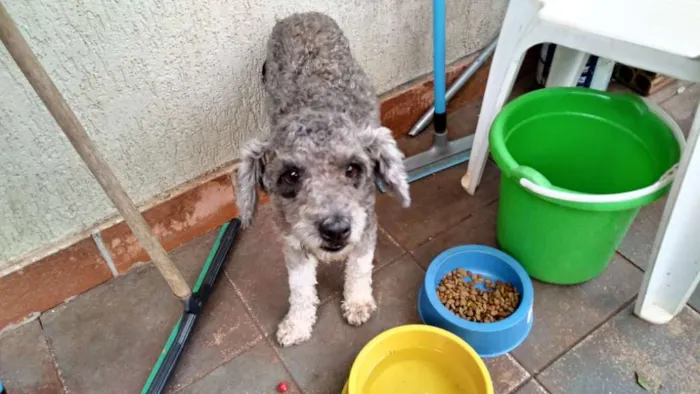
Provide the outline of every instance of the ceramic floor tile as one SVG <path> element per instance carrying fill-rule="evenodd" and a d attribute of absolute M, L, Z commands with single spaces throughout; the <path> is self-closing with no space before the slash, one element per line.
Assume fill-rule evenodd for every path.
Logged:
<path fill-rule="evenodd" d="M 534 379 L 531 379 L 524 385 L 514 392 L 513 394 L 548 394 L 545 388 L 538 382 Z"/>
<path fill-rule="evenodd" d="M 457 139 L 475 132 L 482 101 L 477 99 L 477 101 L 454 110 L 448 114 L 447 125 L 450 140 Z M 433 140 L 432 135 L 434 131 L 433 123 L 430 123 L 418 136 L 414 137 L 405 136 L 398 140 L 399 146 L 406 156 L 411 156 L 421 152 L 425 151 L 431 147 Z M 537 87 L 526 78 L 518 80 L 515 85 L 509 101 Z"/>
<path fill-rule="evenodd" d="M 154 267 L 144 267 L 86 293 L 71 302 L 44 313 L 41 318 L 47 336 L 51 342 L 68 391 L 76 393 L 89 393 L 103 391 L 116 393 L 132 393 L 140 390 L 148 375 L 182 309 L 181 305 L 171 292 Z"/>
<path fill-rule="evenodd" d="M 534 309 L 534 322 L 532 330 L 525 342 L 513 351 L 512 355 L 531 373 L 538 372 L 571 347 L 631 300 L 639 289 L 642 275 L 638 269 L 617 254 L 607 269 L 601 276 L 583 284 L 570 286 L 550 285 L 533 280 L 535 296 Z"/>
<path fill-rule="evenodd" d="M 506 354 L 506 355 L 494 358 L 484 359 L 486 365 L 492 380 L 494 388 L 494 393 L 499 394 L 506 394 L 510 393 L 517 387 L 530 377 L 526 370 L 521 366 L 510 355 Z"/>
<path fill-rule="evenodd" d="M 41 320 L 47 337 L 51 343 L 67 389 L 71 393 L 91 393 L 95 392 L 128 393 L 138 392 L 144 383 L 182 309 L 181 303 L 172 295 L 167 285 L 153 266 L 147 265 L 120 277 L 42 315 Z M 230 283 L 222 276 L 200 319 L 177 372 L 171 383 L 175 385 L 188 383 L 228 360 L 261 336 Z M 173 260 L 192 284 L 216 237 L 216 231 L 197 239 L 172 253 Z"/>
<path fill-rule="evenodd" d="M 620 253 L 640 268 L 645 269 L 649 261 L 652 249 L 666 201 L 666 197 L 652 204 L 644 207 L 640 211 L 618 249 Z"/>
<path fill-rule="evenodd" d="M 466 136 L 474 133 L 481 103 L 480 101 L 465 106 L 449 114 L 447 121 L 450 140 Z M 432 122 L 422 133 L 415 137 L 404 136 L 397 140 L 399 147 L 406 156 L 411 156 L 427 150 L 431 147 L 433 140 L 433 134 L 434 130 Z"/>
<path fill-rule="evenodd" d="M 646 270 L 651 258 L 652 250 L 666 202 L 666 198 L 664 198 L 648 206 L 642 208 L 627 234 L 623 240 L 618 251 L 641 269 Z M 700 286 L 697 287 L 687 303 L 700 312 Z"/>
<path fill-rule="evenodd" d="M 227 363 L 219 367 L 197 382 L 183 389 L 180 393 L 195 394 L 233 393 L 238 394 L 252 394 L 275 393 L 277 385 L 281 382 L 287 383 L 289 389 L 286 394 L 296 394 L 300 392 L 271 347 L 266 341 L 262 341 Z"/>
<path fill-rule="evenodd" d="M 441 253 L 449 248 L 462 245 L 475 244 L 485 245 L 493 247 L 497 247 L 496 234 L 496 221 L 498 206 L 498 202 L 493 202 L 472 215 L 448 230 L 432 238 L 412 251 L 411 252 L 420 265 L 426 270 L 433 259 Z"/>
<path fill-rule="evenodd" d="M 282 359 L 291 371 L 295 379 L 305 393 L 312 394 L 340 393 L 348 374 L 353 360 L 365 344 L 382 331 L 399 325 L 419 322 L 416 306 L 417 295 L 424 273 L 410 257 L 406 255 L 390 265 L 376 273 L 373 287 L 378 309 L 370 320 L 360 327 L 353 327 L 347 324 L 341 315 L 339 298 L 320 307 L 319 316 L 312 337 L 308 342 L 281 350 Z"/>
<path fill-rule="evenodd" d="M 224 275 L 222 275 L 207 303 L 203 314 L 198 318 L 194 332 L 191 337 L 176 370 L 169 383 L 170 389 L 174 390 L 189 384 L 195 380 L 200 378 L 223 363 L 231 359 L 257 341 L 262 340 L 262 335 L 247 312 L 244 305 L 236 293 L 233 286 Z"/>
<path fill-rule="evenodd" d="M 700 84 L 694 84 L 684 88 L 682 92 L 675 95 L 664 101 L 660 105 L 678 124 L 687 136 L 696 110 L 700 99 Z"/>
<path fill-rule="evenodd" d="M 685 93 L 689 87 L 693 85 L 693 82 L 683 81 L 675 81 L 663 88 L 649 97 L 658 104 L 660 104 L 677 95 Z"/>
<path fill-rule="evenodd" d="M 540 374 L 537 379 L 553 394 L 604 393 L 626 394 L 639 393 L 648 393 L 638 385 L 635 375 L 639 374 L 653 391 L 659 394 L 682 393 L 697 393 L 700 384 L 700 314 L 687 307 L 667 325 L 652 325 L 636 317 L 631 306 L 612 319 Z"/>
<path fill-rule="evenodd" d="M 475 196 L 470 196 L 461 186 L 461 177 L 466 173 L 467 163 L 450 168 L 411 183 L 410 189 L 412 200 L 411 207 L 404 209 L 389 195 L 381 195 L 376 204 L 381 224 L 401 246 L 408 250 L 412 250 L 427 240 L 452 227 L 497 198 L 500 179 L 497 167 L 489 161 Z M 480 103 L 475 103 L 459 109 L 448 116 L 448 126 L 450 139 L 455 139 L 474 133 L 480 108 Z M 408 157 L 429 149 L 432 143 L 432 127 L 429 127 L 417 137 L 405 137 L 398 140 L 399 146 Z M 512 97 L 523 94 L 528 84 L 517 84 Z"/>
<path fill-rule="evenodd" d="M 43 335 L 39 321 L 33 321 L 17 328 L 7 331 L 0 336 L 0 377 L 8 393 L 29 393 L 52 394 L 63 393 L 63 389 L 57 372 L 51 352 Z"/>
<path fill-rule="evenodd" d="M 260 208 L 253 224 L 249 229 L 243 231 L 225 267 L 225 271 L 240 292 L 255 317 L 264 329 L 266 334 L 273 333 L 277 325 L 287 312 L 289 292 L 287 274 L 280 240 L 272 218 L 274 213 L 271 204 Z M 323 302 L 343 290 L 343 264 L 320 264 L 317 271 L 318 282 L 317 286 L 319 297 Z M 378 244 L 374 264 L 378 267 L 394 260 L 404 252 L 380 229 L 378 236 Z"/>
<path fill-rule="evenodd" d="M 497 199 L 500 178 L 498 168 L 489 161 L 480 185 L 475 196 L 471 196 L 465 192 L 461 185 L 460 181 L 466 170 L 467 165 L 463 164 L 443 171 L 438 174 L 417 181 L 411 184 L 411 194 L 412 202 L 410 208 L 403 208 L 392 198 L 386 195 L 379 196 L 377 203 L 377 209 L 380 224 L 404 249 L 411 250 L 448 229 L 452 227 Z"/>

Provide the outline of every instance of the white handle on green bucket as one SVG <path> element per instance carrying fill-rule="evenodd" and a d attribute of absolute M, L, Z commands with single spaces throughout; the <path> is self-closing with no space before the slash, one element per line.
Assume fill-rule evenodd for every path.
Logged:
<path fill-rule="evenodd" d="M 650 111 L 661 119 L 671 130 L 679 145 L 680 152 L 682 152 L 685 146 L 685 137 L 682 131 L 674 119 L 657 104 L 650 99 L 645 97 L 640 97 L 648 107 Z"/>
<path fill-rule="evenodd" d="M 673 180 L 679 164 L 676 164 L 662 175 L 658 181 L 651 185 L 644 188 L 628 192 L 611 194 L 592 194 L 576 193 L 560 191 L 537 185 L 533 182 L 525 178 L 520 178 L 520 185 L 530 191 L 536 194 L 553 199 L 571 202 L 592 203 L 614 203 L 628 201 L 657 192 L 670 184 Z"/>
<path fill-rule="evenodd" d="M 669 185 L 674 179 L 678 164 L 675 164 L 659 178 L 659 180 L 653 184 L 643 188 L 628 192 L 609 194 L 591 194 L 577 193 L 561 191 L 538 185 L 531 181 L 525 178 L 520 178 L 520 185 L 526 189 L 534 193 L 548 198 L 553 199 L 571 202 L 590 203 L 614 203 L 628 201 L 654 193 Z M 682 152 L 685 145 L 685 138 L 680 128 L 674 120 L 662 109 L 655 103 L 647 98 L 641 98 L 645 103 L 651 112 L 659 117 L 662 121 L 668 125 L 677 141 Z"/>

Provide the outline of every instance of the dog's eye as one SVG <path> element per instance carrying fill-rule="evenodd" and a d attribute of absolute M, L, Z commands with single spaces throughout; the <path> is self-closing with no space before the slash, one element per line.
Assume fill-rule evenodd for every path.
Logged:
<path fill-rule="evenodd" d="M 362 167 L 357 164 L 354 163 L 350 164 L 346 167 L 345 172 L 346 177 L 353 179 L 357 178 L 362 172 Z"/>
<path fill-rule="evenodd" d="M 295 169 L 291 169 L 282 174 L 280 178 L 282 182 L 286 184 L 291 186 L 295 185 L 299 182 L 300 178 L 300 174 L 299 170 Z"/>

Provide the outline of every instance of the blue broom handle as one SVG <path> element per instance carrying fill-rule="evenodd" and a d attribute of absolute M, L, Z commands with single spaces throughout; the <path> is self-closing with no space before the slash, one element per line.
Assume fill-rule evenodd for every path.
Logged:
<path fill-rule="evenodd" d="M 446 72 L 445 67 L 445 44 L 446 40 L 445 36 L 446 32 L 445 24 L 446 16 L 446 9 L 445 0 L 433 0 L 433 52 L 434 76 L 435 114 L 446 114 L 446 85 L 445 76 Z"/>

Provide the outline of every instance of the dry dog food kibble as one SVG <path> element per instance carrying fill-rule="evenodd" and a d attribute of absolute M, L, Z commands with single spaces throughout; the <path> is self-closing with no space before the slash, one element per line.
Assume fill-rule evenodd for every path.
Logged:
<path fill-rule="evenodd" d="M 438 285 L 437 295 L 442 304 L 457 316 L 471 321 L 487 323 L 501 320 L 511 315 L 518 307 L 520 300 L 520 296 L 516 288 L 510 284 L 499 281 L 494 282 L 481 276 L 460 268 L 447 274 Z M 478 283 L 483 283 L 484 290 L 477 288 Z"/>

